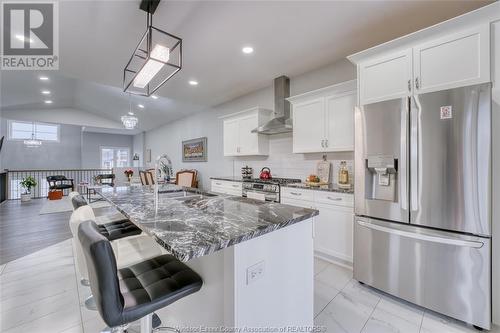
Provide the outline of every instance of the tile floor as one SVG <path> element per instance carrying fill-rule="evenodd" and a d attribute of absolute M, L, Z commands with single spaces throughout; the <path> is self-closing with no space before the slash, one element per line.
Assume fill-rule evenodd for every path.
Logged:
<path fill-rule="evenodd" d="M 339 333 L 397 333 L 477 333 L 476 329 L 463 323 L 395 298 L 372 288 L 362 285 L 352 278 L 352 270 L 326 262 L 316 257 L 315 262 L 315 299 L 314 310 L 315 316 L 314 325 L 326 327 L 326 332 Z M 489 332 L 500 332 L 500 328 L 496 327 Z"/>
<path fill-rule="evenodd" d="M 0 266 L 0 332 L 5 333 L 35 332 L 40 333 L 98 333 L 105 325 L 96 311 L 89 311 L 84 306 L 84 301 L 91 290 L 78 284 L 76 268 L 74 264 L 71 238 Z M 326 332 L 356 332 L 383 333 L 396 332 L 409 333 L 414 332 L 431 333 L 478 333 L 474 329 L 456 321 L 435 314 L 410 304 L 401 301 L 362 285 L 353 280 L 351 270 L 315 259 L 315 325 L 324 326 Z M 129 329 L 130 333 L 139 332 L 138 322 Z"/>

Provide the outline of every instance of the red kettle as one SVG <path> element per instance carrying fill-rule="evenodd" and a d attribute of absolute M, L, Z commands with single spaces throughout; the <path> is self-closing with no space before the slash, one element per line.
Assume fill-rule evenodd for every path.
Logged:
<path fill-rule="evenodd" d="M 267 180 L 272 178 L 271 174 L 271 170 L 267 167 L 265 167 L 261 170 L 259 178 L 263 180 Z"/>

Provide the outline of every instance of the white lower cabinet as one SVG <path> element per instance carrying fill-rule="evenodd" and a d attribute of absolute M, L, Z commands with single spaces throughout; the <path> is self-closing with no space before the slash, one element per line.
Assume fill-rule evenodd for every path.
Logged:
<path fill-rule="evenodd" d="M 336 261 L 345 264 L 351 264 L 353 256 L 353 222 L 354 218 L 353 199 L 353 195 L 341 193 L 290 188 L 283 187 L 281 190 L 281 203 L 306 208 L 310 208 L 319 210 L 319 215 L 314 218 L 314 247 L 316 255 L 320 256 L 328 260 Z"/>
<path fill-rule="evenodd" d="M 242 196 L 242 183 L 240 182 L 235 182 L 231 181 L 221 180 L 212 179 L 211 182 L 211 190 L 212 192 L 224 194 L 238 196 Z"/>
<path fill-rule="evenodd" d="M 352 263 L 353 257 L 353 220 L 354 216 L 352 208 L 334 205 L 317 204 L 314 208 L 319 209 L 320 213 L 314 220 L 315 227 L 314 248 L 317 253 L 326 255 L 327 258 L 333 258 Z"/>

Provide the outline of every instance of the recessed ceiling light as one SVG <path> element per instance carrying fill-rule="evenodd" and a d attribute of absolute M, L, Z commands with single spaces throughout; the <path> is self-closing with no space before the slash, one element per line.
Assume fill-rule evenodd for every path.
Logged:
<path fill-rule="evenodd" d="M 190 80 L 189 83 L 190 85 L 194 86 L 198 85 L 198 82 L 194 80 Z"/>
<path fill-rule="evenodd" d="M 254 52 L 254 51 L 253 47 L 247 46 L 246 46 L 242 48 L 242 52 L 246 54 L 250 54 Z"/>
<path fill-rule="evenodd" d="M 154 95 L 152 95 L 151 98 L 156 99 L 158 99 L 158 96 Z"/>
<path fill-rule="evenodd" d="M 40 75 L 39 80 L 43 81 L 47 81 L 50 79 L 46 76 L 41 76 Z"/>
<path fill-rule="evenodd" d="M 51 92 L 48 90 L 42 90 L 41 93 L 45 95 L 50 95 Z"/>
<path fill-rule="evenodd" d="M 142 109 L 144 108 L 144 105 L 140 104 L 138 104 L 138 107 Z"/>
<path fill-rule="evenodd" d="M 45 100 L 44 103 L 47 104 L 52 104 L 52 100 Z"/>
<path fill-rule="evenodd" d="M 27 42 L 32 43 L 34 42 L 33 39 L 29 38 L 26 38 L 25 36 L 18 34 L 14 36 L 17 37 L 15 38 L 21 41 L 29 41 Z"/>
<path fill-rule="evenodd" d="M 127 113 L 132 116 L 133 114 L 134 116 L 134 113 L 130 111 L 130 112 Z"/>

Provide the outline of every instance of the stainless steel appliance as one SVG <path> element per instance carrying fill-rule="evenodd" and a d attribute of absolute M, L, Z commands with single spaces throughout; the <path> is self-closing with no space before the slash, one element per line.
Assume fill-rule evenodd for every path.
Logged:
<path fill-rule="evenodd" d="M 481 84 L 366 105 L 357 109 L 355 115 L 355 177 L 354 276 L 357 280 L 427 308 L 486 329 L 490 328 L 491 318 L 491 84 Z"/>
<path fill-rule="evenodd" d="M 266 201 L 276 202 L 280 203 L 280 185 L 283 185 L 291 183 L 299 183 L 302 181 L 300 179 L 280 178 L 265 179 L 267 180 L 259 179 L 253 179 L 249 181 L 244 181 L 243 184 L 242 197 L 260 198 L 259 197 Z"/>

